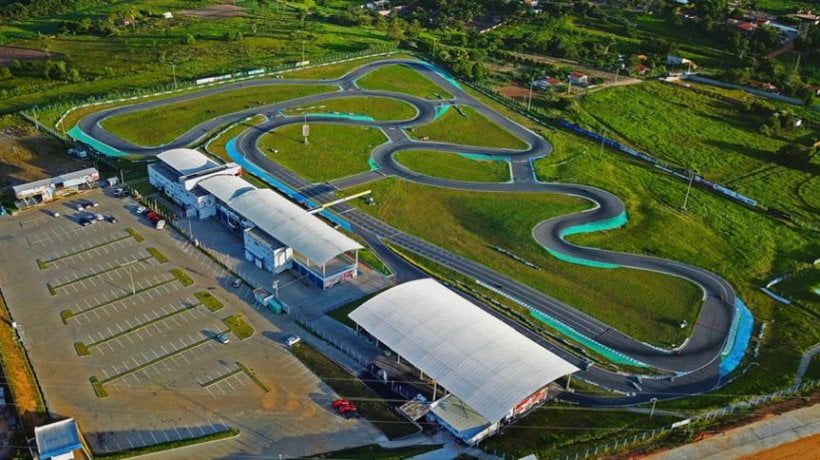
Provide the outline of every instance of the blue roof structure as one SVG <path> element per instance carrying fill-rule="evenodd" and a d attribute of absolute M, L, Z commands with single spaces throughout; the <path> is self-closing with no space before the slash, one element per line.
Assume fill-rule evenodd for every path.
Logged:
<path fill-rule="evenodd" d="M 75 419 L 71 418 L 65 420 L 34 428 L 38 452 L 41 459 L 46 459 L 65 454 L 82 448 L 79 431 Z"/>

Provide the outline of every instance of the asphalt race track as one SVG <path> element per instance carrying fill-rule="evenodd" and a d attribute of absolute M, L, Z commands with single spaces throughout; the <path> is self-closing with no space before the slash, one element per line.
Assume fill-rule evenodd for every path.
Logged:
<path fill-rule="evenodd" d="M 343 216 L 405 279 L 421 275 L 403 264 L 383 243 L 388 242 L 423 256 L 472 278 L 521 304 L 548 316 L 614 353 L 627 357 L 653 370 L 637 384 L 634 376 L 589 365 L 579 357 L 542 339 L 516 323 L 512 323 L 517 329 L 584 369 L 577 376 L 622 393 L 617 397 L 598 397 L 567 393 L 562 398 L 595 405 L 623 405 L 685 396 L 709 391 L 725 383 L 725 372 L 720 371 L 721 355 L 731 340 L 736 312 L 736 293 L 730 284 L 718 275 L 691 265 L 649 256 L 622 253 L 578 246 L 563 240 L 562 233 L 579 226 L 616 220 L 626 211 L 622 200 L 606 191 L 585 185 L 537 182 L 531 161 L 550 153 L 553 147 L 541 136 L 497 113 L 467 93 L 443 72 L 424 62 L 406 59 L 389 59 L 363 65 L 341 78 L 330 80 L 261 79 L 217 86 L 195 93 L 105 110 L 88 115 L 79 122 L 80 129 L 93 138 L 127 154 L 151 156 L 168 149 L 193 145 L 214 129 L 257 114 L 264 114 L 268 119 L 237 136 L 235 147 L 243 159 L 263 169 L 278 180 L 318 202 L 330 202 L 341 188 L 365 183 L 390 175 L 430 186 L 483 192 L 546 193 L 573 195 L 590 201 L 590 208 L 575 214 L 553 218 L 539 223 L 532 231 L 533 237 L 549 251 L 576 260 L 656 271 L 689 280 L 702 288 L 704 303 L 689 340 L 674 350 L 664 350 L 636 340 L 562 302 L 484 266 L 403 232 L 346 204 L 335 205 L 331 210 Z M 380 169 L 324 184 L 312 184 L 266 157 L 258 146 L 260 136 L 283 125 L 303 122 L 303 116 L 283 116 L 283 109 L 334 99 L 353 96 L 388 97 L 401 100 L 415 106 L 419 112 L 414 118 L 404 121 L 369 121 L 325 114 L 306 118 L 311 123 L 334 123 L 380 127 L 390 140 L 372 151 L 372 157 Z M 309 96 L 220 116 L 196 126 L 172 142 L 162 146 L 144 147 L 132 144 L 106 131 L 99 123 L 106 118 L 251 86 L 268 86 L 281 84 L 331 85 L 339 88 L 337 92 Z M 469 106 L 525 141 L 530 147 L 523 151 L 411 140 L 403 130 L 429 123 L 435 119 L 439 108 L 448 104 Z M 510 157 L 512 166 L 512 181 L 508 183 L 478 183 L 440 179 L 419 174 L 404 167 L 393 159 L 398 150 L 420 149 L 455 153 L 465 152 Z M 356 85 L 356 79 L 380 67 L 393 64 L 406 65 L 421 73 L 454 95 L 451 100 L 428 100 L 392 92 L 361 90 Z"/>

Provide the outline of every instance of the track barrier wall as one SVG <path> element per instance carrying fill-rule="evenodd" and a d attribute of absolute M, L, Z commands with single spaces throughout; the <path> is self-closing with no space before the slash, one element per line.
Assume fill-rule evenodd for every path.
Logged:
<path fill-rule="evenodd" d="M 740 298 L 736 296 L 735 303 L 735 313 L 729 339 L 721 354 L 721 362 L 719 369 L 721 376 L 726 376 L 736 369 L 740 364 L 747 348 L 750 340 L 754 323 L 754 319 L 752 313 Z"/>

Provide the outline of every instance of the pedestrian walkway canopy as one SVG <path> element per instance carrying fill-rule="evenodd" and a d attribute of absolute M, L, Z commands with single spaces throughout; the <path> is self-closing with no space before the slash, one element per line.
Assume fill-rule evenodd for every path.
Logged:
<path fill-rule="evenodd" d="M 579 371 L 576 367 L 523 335 L 508 325 L 444 286 L 431 279 L 422 279 L 401 284 L 374 297 L 349 314 L 350 318 L 385 345 L 425 374 L 433 379 L 491 423 L 502 420 L 521 402 L 558 378 Z"/>

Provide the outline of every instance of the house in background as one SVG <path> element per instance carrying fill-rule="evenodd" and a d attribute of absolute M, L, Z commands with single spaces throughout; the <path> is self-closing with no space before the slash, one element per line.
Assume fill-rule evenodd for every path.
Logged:
<path fill-rule="evenodd" d="M 540 90 L 547 91 L 556 89 L 562 86 L 562 82 L 558 78 L 544 76 L 546 77 L 533 81 L 532 86 Z"/>
<path fill-rule="evenodd" d="M 587 86 L 589 83 L 589 76 L 581 72 L 575 71 L 570 73 L 568 78 L 571 84 L 581 86 Z"/>

